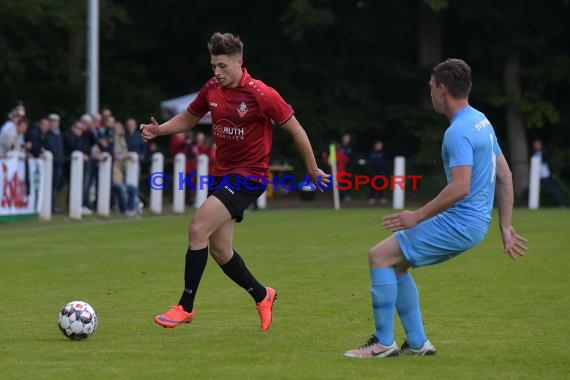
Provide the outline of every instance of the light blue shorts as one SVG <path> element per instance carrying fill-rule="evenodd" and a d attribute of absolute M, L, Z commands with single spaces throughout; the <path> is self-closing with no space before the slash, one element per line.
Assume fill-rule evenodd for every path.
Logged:
<path fill-rule="evenodd" d="M 451 259 L 478 244 L 485 236 L 489 225 L 478 223 L 467 225 L 462 222 L 458 222 L 456 218 L 451 218 L 442 213 L 421 223 L 414 227 L 406 230 L 397 231 L 396 236 L 400 247 L 406 260 L 410 263 L 412 267 L 419 267 L 433 265 Z"/>

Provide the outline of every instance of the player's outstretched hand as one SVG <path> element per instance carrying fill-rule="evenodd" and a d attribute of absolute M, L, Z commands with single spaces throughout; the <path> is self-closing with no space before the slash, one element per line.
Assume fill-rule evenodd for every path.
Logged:
<path fill-rule="evenodd" d="M 527 250 L 527 240 L 522 236 L 518 234 L 512 226 L 508 226 L 507 228 L 501 230 L 503 240 L 504 248 L 504 252 L 509 255 L 511 259 L 515 260 L 520 257 L 525 255 Z"/>
<path fill-rule="evenodd" d="M 381 224 L 383 228 L 393 231 L 397 231 L 414 227 L 420 222 L 419 218 L 416 212 L 408 211 L 402 211 L 402 212 L 395 214 L 388 215 L 383 218 Z"/>
<path fill-rule="evenodd" d="M 317 168 L 314 172 L 310 173 L 309 174 L 311 181 L 321 193 L 324 189 L 327 189 L 330 183 L 331 179 L 331 175 L 326 173 L 319 168 Z"/>
<path fill-rule="evenodd" d="M 140 129 L 142 136 L 145 141 L 149 141 L 158 136 L 159 129 L 159 125 L 155 119 L 156 118 L 152 117 L 150 118 L 151 122 L 150 124 L 142 124 L 140 125 Z"/>

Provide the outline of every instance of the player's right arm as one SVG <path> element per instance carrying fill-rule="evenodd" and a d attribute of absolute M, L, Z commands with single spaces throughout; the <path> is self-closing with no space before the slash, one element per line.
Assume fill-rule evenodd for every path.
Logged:
<path fill-rule="evenodd" d="M 512 224 L 512 214 L 514 202 L 514 198 L 512 178 L 512 174 L 504 155 L 500 154 L 497 158 L 496 189 L 496 196 L 499 215 L 499 221 L 500 229 L 504 246 L 504 252 L 510 256 L 514 260 L 524 255 L 527 249 L 527 240 L 522 236 L 517 234 Z"/>
<path fill-rule="evenodd" d="M 383 228 L 395 231 L 411 228 L 423 221 L 432 217 L 446 210 L 455 204 L 469 193 L 470 189 L 472 167 L 467 165 L 451 167 L 451 180 L 437 196 L 419 209 L 414 211 L 404 211 L 394 214 L 384 216 L 381 223 Z"/>
<path fill-rule="evenodd" d="M 197 96 L 187 108 L 185 112 L 180 113 L 161 125 L 160 126 L 152 116 L 150 124 L 141 124 L 140 128 L 143 138 L 147 141 L 162 135 L 171 135 L 188 131 L 195 127 L 198 123 L 202 116 L 206 114 L 209 110 L 208 102 L 207 98 L 209 89 L 216 84 L 215 78 L 211 78 L 200 90 Z"/>
<path fill-rule="evenodd" d="M 141 134 L 146 141 L 150 140 L 158 136 L 175 134 L 193 129 L 198 123 L 201 118 L 187 111 L 184 111 L 163 124 L 159 125 L 153 116 L 150 124 L 141 124 L 140 126 Z"/>

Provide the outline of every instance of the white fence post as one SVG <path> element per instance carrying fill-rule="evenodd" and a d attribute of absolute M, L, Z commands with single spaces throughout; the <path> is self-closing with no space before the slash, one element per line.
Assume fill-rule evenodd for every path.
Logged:
<path fill-rule="evenodd" d="M 204 203 L 207 198 L 208 191 L 208 187 L 206 179 L 209 173 L 209 160 L 208 156 L 204 154 L 200 154 L 197 159 L 196 187 L 196 193 L 194 207 L 197 209 Z"/>
<path fill-rule="evenodd" d="M 185 209 L 185 189 L 183 180 L 185 176 L 186 156 L 182 153 L 177 153 L 174 158 L 174 174 L 173 199 L 173 213 L 184 213 Z"/>
<path fill-rule="evenodd" d="M 390 181 L 392 186 L 394 187 L 393 192 L 393 209 L 404 209 L 405 190 L 400 188 L 398 185 L 394 186 L 394 178 L 405 178 L 405 157 L 401 156 L 396 156 L 394 163 L 394 176 Z M 406 181 L 399 181 L 402 182 Z"/>
<path fill-rule="evenodd" d="M 53 160 L 53 154 L 49 151 L 45 150 L 42 154 L 43 162 L 43 173 L 42 194 L 41 205 L 39 214 L 39 218 L 47 221 L 51 220 L 52 210 L 52 202 Z"/>
<path fill-rule="evenodd" d="M 126 171 L 125 182 L 138 188 L 139 186 L 139 178 L 140 170 L 139 155 L 135 152 L 128 152 L 128 158 L 126 162 Z M 137 201 L 137 205 L 134 205 L 138 207 L 138 199 Z"/>
<path fill-rule="evenodd" d="M 84 170 L 84 166 L 83 153 L 80 151 L 74 151 L 71 155 L 70 181 L 69 190 L 69 217 L 73 219 L 81 219 L 82 215 L 83 180 Z"/>
<path fill-rule="evenodd" d="M 535 210 L 539 208 L 540 198 L 540 169 L 542 162 L 541 156 L 537 155 L 531 158 L 530 164 L 530 168 L 529 181 L 530 179 L 529 188 L 529 209 Z"/>
<path fill-rule="evenodd" d="M 164 176 L 164 154 L 157 152 L 152 155 L 151 173 L 148 180 L 150 189 L 150 209 L 152 213 L 158 214 L 162 214 L 162 204 L 163 190 L 167 184 L 167 183 L 163 181 L 168 181 L 168 177 Z M 162 178 L 163 183 L 154 183 L 154 179 Z M 156 173 L 163 173 L 162 177 Z"/>
<path fill-rule="evenodd" d="M 97 214 L 104 216 L 109 216 L 110 212 L 111 181 L 112 163 L 112 158 L 110 154 L 106 152 L 101 153 L 103 157 L 99 164 L 98 184 L 97 201 Z"/>
<path fill-rule="evenodd" d="M 256 201 L 258 209 L 266 209 L 267 207 L 267 198 L 266 191 L 264 191 Z"/>

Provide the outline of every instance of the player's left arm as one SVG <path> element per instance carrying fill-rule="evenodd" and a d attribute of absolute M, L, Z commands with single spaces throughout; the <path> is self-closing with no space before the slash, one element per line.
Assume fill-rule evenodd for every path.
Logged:
<path fill-rule="evenodd" d="M 441 192 L 432 200 L 416 211 L 405 211 L 395 214 L 385 216 L 382 221 L 382 226 L 387 229 L 395 231 L 413 227 L 422 221 L 430 218 L 444 211 L 469 194 L 471 177 L 472 167 L 468 165 L 456 166 L 451 168 L 451 179 Z"/>
<path fill-rule="evenodd" d="M 307 171 L 314 185 L 320 190 L 328 187 L 330 180 L 330 175 L 328 175 L 319 168 L 316 162 L 312 148 L 308 137 L 305 131 L 293 114 L 289 120 L 284 123 L 281 128 L 290 133 L 294 141 L 296 148 L 300 154 L 306 166 Z"/>

